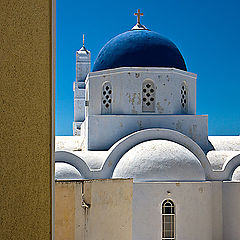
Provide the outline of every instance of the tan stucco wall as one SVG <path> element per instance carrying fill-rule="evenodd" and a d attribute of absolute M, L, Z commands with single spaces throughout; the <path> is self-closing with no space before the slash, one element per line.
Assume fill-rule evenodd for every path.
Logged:
<path fill-rule="evenodd" d="M 51 184 L 52 138 L 52 63 L 52 39 L 52 35 L 51 31 L 52 23 L 52 2 L 49 0 L 1 0 L 0 3 L 0 43 L 0 113 L 1 117 L 0 126 L 0 178 L 1 182 L 0 193 L 0 240 L 15 239 L 21 240 L 32 239 L 45 240 L 51 238 L 51 198 L 52 188 Z"/>
<path fill-rule="evenodd" d="M 82 182 L 78 181 L 79 182 L 71 181 L 62 181 L 56 182 L 55 193 L 55 239 L 61 239 L 65 240 L 66 239 L 71 240 L 75 239 L 75 228 L 79 228 L 79 225 L 83 229 L 82 225 L 84 224 L 84 210 L 81 206 L 82 190 Z M 83 239 L 83 234 L 82 236 L 78 239 Z M 80 215 L 79 212 L 77 212 L 80 211 Z"/>
<path fill-rule="evenodd" d="M 122 180 L 114 179 L 106 179 L 104 180 L 69 181 L 57 181 L 55 184 L 55 236 L 56 240 L 75 240 L 79 239 L 84 240 L 109 240 L 113 239 L 118 240 L 132 240 L 132 190 L 133 184 L 131 179 Z M 82 207 L 82 199 L 90 207 L 88 208 Z"/>

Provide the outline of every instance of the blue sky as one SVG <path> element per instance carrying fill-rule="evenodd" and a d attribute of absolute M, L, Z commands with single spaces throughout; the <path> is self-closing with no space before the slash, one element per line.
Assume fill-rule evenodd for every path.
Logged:
<path fill-rule="evenodd" d="M 115 36 L 130 29 L 137 22 L 134 14 L 139 7 L 144 14 L 140 21 L 151 30 L 155 31 L 173 41 L 181 52 L 186 62 L 188 71 L 198 74 L 197 85 L 197 114 L 208 114 L 208 127 L 209 135 L 240 135 L 240 18 L 240 1 L 236 0 L 210 0 L 195 1 L 191 0 L 170 0 L 166 1 L 154 0 L 141 0 L 135 1 L 127 0 L 115 1 L 105 0 L 97 1 L 57 0 L 56 75 L 56 135 L 72 135 L 73 109 L 73 82 L 75 78 L 75 52 L 82 47 L 82 34 L 85 33 L 85 46 L 91 51 L 92 67 L 98 53 L 105 43 Z"/>

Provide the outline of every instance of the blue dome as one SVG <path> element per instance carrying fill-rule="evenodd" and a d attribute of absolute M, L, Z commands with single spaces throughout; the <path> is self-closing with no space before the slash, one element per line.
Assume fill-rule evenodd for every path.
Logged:
<path fill-rule="evenodd" d="M 147 30 L 132 30 L 121 34 L 115 37 L 108 42 L 101 50 L 98 55 L 93 67 L 92 72 L 97 71 L 121 67 L 166 67 L 175 68 L 187 71 L 187 69 L 183 58 L 180 52 L 174 43 L 158 34 L 158 33 Z"/>

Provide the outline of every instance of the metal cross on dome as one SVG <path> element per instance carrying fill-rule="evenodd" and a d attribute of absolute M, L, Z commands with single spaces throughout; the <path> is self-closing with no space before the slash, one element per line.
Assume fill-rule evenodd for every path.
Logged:
<path fill-rule="evenodd" d="M 137 23 L 140 24 L 140 16 L 143 16 L 143 13 L 140 13 L 140 9 L 139 8 L 137 13 L 134 13 L 134 16 L 137 16 Z"/>

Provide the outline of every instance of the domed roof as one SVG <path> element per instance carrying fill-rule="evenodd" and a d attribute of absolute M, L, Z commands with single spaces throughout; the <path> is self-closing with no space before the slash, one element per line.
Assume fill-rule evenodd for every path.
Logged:
<path fill-rule="evenodd" d="M 65 163 L 58 162 L 56 163 L 55 164 L 55 179 L 57 180 L 72 179 L 76 180 L 77 179 L 83 179 L 83 178 L 80 173 L 76 168 L 69 164 Z"/>
<path fill-rule="evenodd" d="M 147 30 L 130 30 L 119 35 L 110 40 L 100 51 L 94 64 L 92 71 L 96 71 L 115 68 L 122 67 L 166 67 L 175 68 L 187 71 L 187 69 L 183 58 L 180 52 L 174 43 L 155 32 Z"/>
<path fill-rule="evenodd" d="M 113 173 L 113 178 L 132 178 L 136 181 L 142 181 L 140 182 L 149 181 L 200 181 L 205 180 L 205 175 L 204 170 L 199 161 L 189 150 L 182 146 L 176 143 L 170 141 L 164 140 L 152 140 L 137 145 L 124 154 L 117 165 Z"/>
<path fill-rule="evenodd" d="M 240 154 L 240 151 L 220 151 L 212 150 L 207 153 L 207 157 L 210 163 L 213 170 L 223 170 L 224 165 L 228 163 L 234 157 Z"/>
<path fill-rule="evenodd" d="M 240 166 L 238 166 L 233 173 L 232 177 L 232 181 L 240 181 Z"/>

